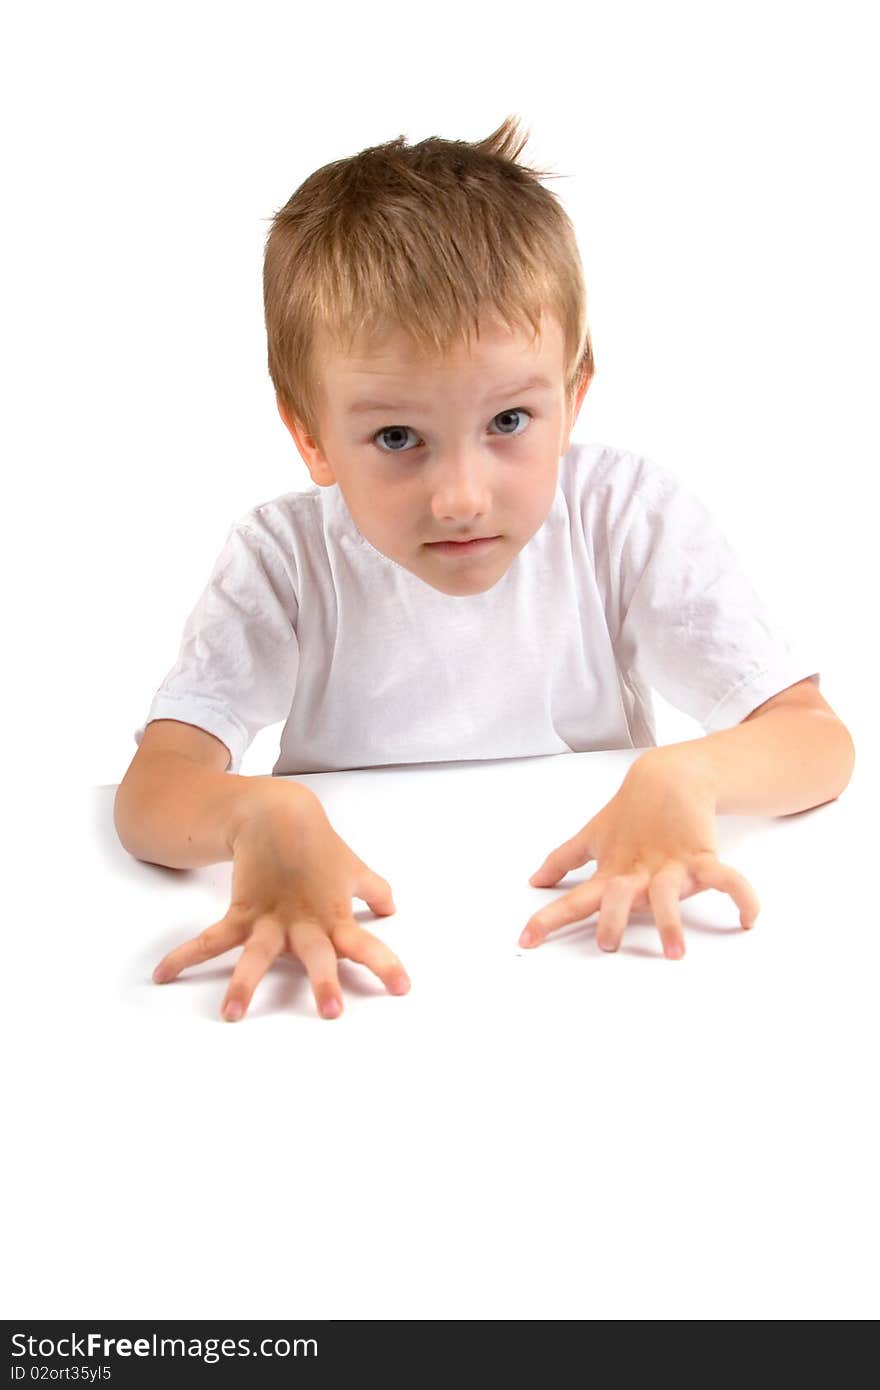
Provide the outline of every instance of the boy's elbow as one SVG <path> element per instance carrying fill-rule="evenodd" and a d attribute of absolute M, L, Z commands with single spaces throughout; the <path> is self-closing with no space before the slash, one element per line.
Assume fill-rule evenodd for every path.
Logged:
<path fill-rule="evenodd" d="M 118 838 L 123 848 L 135 858 L 145 862 L 159 862 L 146 856 L 144 839 L 148 824 L 152 820 L 151 806 L 161 788 L 155 777 L 146 766 L 146 759 L 135 756 L 116 791 L 113 803 L 113 823 Z M 148 832 L 145 838 L 151 839 Z"/>
<path fill-rule="evenodd" d="M 848 728 L 843 724 L 842 728 L 846 736 L 847 747 L 846 766 L 846 778 L 842 790 L 846 788 L 850 781 L 855 767 L 856 753 L 854 741 Z"/>
<path fill-rule="evenodd" d="M 856 754 L 854 741 L 848 727 L 835 715 L 831 714 L 823 717 L 833 720 L 838 740 L 838 753 L 837 758 L 840 776 L 839 789 L 831 800 L 836 800 L 850 783 L 855 766 Z"/>
<path fill-rule="evenodd" d="M 137 816 L 136 805 L 131 794 L 132 789 L 126 774 L 116 791 L 113 804 L 113 823 L 118 838 L 123 848 L 136 857 L 140 858 L 133 846 L 132 833 L 136 824 Z"/>

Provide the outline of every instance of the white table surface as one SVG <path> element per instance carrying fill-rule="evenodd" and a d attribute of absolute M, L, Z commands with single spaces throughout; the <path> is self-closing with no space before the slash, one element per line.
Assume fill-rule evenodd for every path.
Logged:
<path fill-rule="evenodd" d="M 7 1088 L 14 1118 L 6 1148 L 6 1317 L 79 1318 L 860 1318 L 877 1316 L 877 916 L 867 831 L 877 814 L 859 769 L 839 800 L 786 819 L 719 817 L 719 855 L 752 881 L 763 906 L 752 932 L 742 932 L 733 900 L 712 890 L 682 901 L 686 958 L 666 961 L 650 912 L 632 918 L 616 955 L 596 948 L 593 917 L 524 952 L 516 937 L 534 910 L 593 873 L 589 864 L 552 889 L 531 889 L 527 877 L 615 793 L 634 751 L 377 769 L 297 777 L 317 792 L 336 831 L 393 889 L 398 913 L 379 920 L 357 899 L 354 913 L 397 952 L 413 980 L 410 994 L 393 998 L 367 969 L 341 961 L 345 1011 L 339 1020 L 320 1020 L 303 967 L 284 959 L 261 984 L 243 1023 L 224 1023 L 218 1012 L 237 950 L 159 987 L 149 977 L 160 956 L 226 912 L 232 864 L 184 872 L 137 861 L 120 846 L 111 821 L 115 787 L 90 788 L 75 855 L 41 860 L 33 918 L 12 923 L 5 1003 L 12 1047 Z"/>

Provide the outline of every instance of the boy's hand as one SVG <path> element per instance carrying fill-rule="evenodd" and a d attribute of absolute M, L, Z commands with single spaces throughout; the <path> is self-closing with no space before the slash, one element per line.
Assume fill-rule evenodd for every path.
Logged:
<path fill-rule="evenodd" d="M 539 945 L 550 931 L 587 917 L 599 908 L 596 941 L 600 948 L 614 952 L 618 948 L 631 911 L 652 908 L 667 958 L 684 956 L 684 939 L 678 901 L 710 887 L 730 894 L 739 908 L 741 927 L 750 929 L 761 907 L 755 891 L 742 875 L 716 858 L 715 797 L 701 772 L 685 759 L 660 748 L 634 762 L 614 798 L 574 836 L 552 852 L 529 881 L 535 886 L 552 886 L 570 869 L 596 859 L 597 867 L 592 877 L 532 916 L 519 939 L 520 946 Z"/>
<path fill-rule="evenodd" d="M 329 1019 L 343 1011 L 337 958 L 347 958 L 363 964 L 373 971 L 393 994 L 406 993 L 411 985 L 401 962 L 385 944 L 358 925 L 352 914 L 351 896 L 361 897 L 375 913 L 384 916 L 395 912 L 390 885 L 366 866 L 334 831 L 317 797 L 298 786 L 295 796 L 274 796 L 243 821 L 233 841 L 232 903 L 224 918 L 172 951 L 158 963 L 152 977 L 158 984 L 173 979 L 186 967 L 213 958 L 241 944 L 245 945 L 233 972 L 221 1012 L 230 1021 L 242 1017 L 257 985 L 279 955 L 287 953 L 301 960 L 310 978 L 319 1013 Z"/>

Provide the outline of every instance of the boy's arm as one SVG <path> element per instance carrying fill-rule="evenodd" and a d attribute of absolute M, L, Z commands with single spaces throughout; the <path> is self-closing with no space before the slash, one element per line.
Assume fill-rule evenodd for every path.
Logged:
<path fill-rule="evenodd" d="M 647 756 L 677 776 L 677 770 L 690 762 L 697 766 L 711 783 L 716 814 L 788 815 L 822 805 L 839 797 L 851 779 L 856 758 L 853 737 L 813 683 L 808 678 L 794 684 L 759 706 L 733 727 L 694 739 L 649 749 Z"/>
<path fill-rule="evenodd" d="M 617 794 L 579 832 L 550 853 L 530 881 L 534 886 L 552 887 L 572 868 L 595 859 L 597 867 L 591 877 L 532 916 L 519 940 L 525 947 L 539 944 L 549 932 L 599 911 L 595 940 L 602 949 L 617 950 L 631 910 L 653 909 L 667 957 L 684 955 L 684 939 L 678 900 L 708 888 L 731 894 L 739 908 L 742 927 L 751 927 L 761 907 L 753 887 L 737 870 L 717 860 L 716 815 L 722 812 L 782 816 L 836 800 L 851 779 L 855 757 L 852 736 L 808 679 L 765 702 L 737 726 L 695 740 L 651 748 L 631 765 Z"/>
<path fill-rule="evenodd" d="M 114 803 L 114 824 L 122 846 L 138 859 L 177 868 L 193 868 L 233 859 L 232 843 L 239 825 L 256 809 L 277 801 L 289 803 L 314 796 L 304 785 L 268 777 L 256 777 L 225 773 L 230 754 L 224 744 L 204 730 L 172 720 L 154 720 L 147 726 L 139 747 L 117 791 Z"/>

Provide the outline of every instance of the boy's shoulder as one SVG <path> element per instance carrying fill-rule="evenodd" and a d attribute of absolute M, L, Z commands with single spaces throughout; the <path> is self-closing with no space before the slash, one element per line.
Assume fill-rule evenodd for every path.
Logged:
<path fill-rule="evenodd" d="M 278 525 L 309 524 L 321 510 L 321 493 L 325 490 L 316 485 L 307 489 L 285 492 L 256 504 L 246 510 L 232 523 L 236 527 L 261 532 L 274 530 Z"/>
<path fill-rule="evenodd" d="M 681 482 L 671 470 L 659 464 L 652 458 L 634 450 L 598 442 L 579 442 L 571 444 L 561 461 L 559 483 L 571 510 L 578 512 L 592 525 L 607 523 L 636 507 L 649 507 L 672 502 L 676 494 L 684 490 Z"/>
<path fill-rule="evenodd" d="M 561 472 L 568 472 L 584 483 L 588 482 L 593 486 L 604 483 L 609 486 L 626 487 L 634 481 L 654 480 L 659 481 L 674 480 L 674 475 L 650 456 L 632 449 L 596 441 L 584 442 L 571 442 L 568 452 L 563 456 Z"/>
<path fill-rule="evenodd" d="M 229 526 L 227 544 L 234 540 L 250 551 L 269 552 L 279 555 L 295 563 L 295 558 L 304 544 L 308 546 L 311 540 L 320 538 L 325 520 L 321 493 L 327 490 L 316 486 L 307 489 L 285 492 L 253 505 L 233 520 Z"/>

